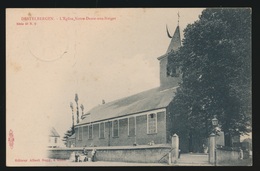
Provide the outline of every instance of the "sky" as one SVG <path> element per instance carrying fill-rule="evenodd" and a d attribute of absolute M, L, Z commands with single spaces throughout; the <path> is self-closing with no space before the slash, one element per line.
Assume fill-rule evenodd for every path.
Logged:
<path fill-rule="evenodd" d="M 166 32 L 166 23 L 168 26 L 170 34 L 174 33 L 178 19 L 177 12 L 180 14 L 179 22 L 181 33 L 183 39 L 183 31 L 186 26 L 197 20 L 203 9 L 189 8 L 178 9 L 174 8 L 139 8 L 137 9 L 15 9 L 7 9 L 7 26 L 6 38 L 7 50 L 6 63 L 7 87 L 6 91 L 7 99 L 7 131 L 12 129 L 17 136 L 19 143 L 30 143 L 34 145 L 45 140 L 49 127 L 54 126 L 62 137 L 65 131 L 72 125 L 71 116 L 70 101 L 75 104 L 74 97 L 77 92 L 79 99 L 79 105 L 84 104 L 84 114 L 93 107 L 102 103 L 102 99 L 108 102 L 159 86 L 159 62 L 157 58 L 165 53 L 170 42 Z M 40 137 L 30 140 L 23 138 L 29 135 Z M 29 17 L 43 17 L 53 20 L 43 20 L 39 18 L 35 20 Z"/>

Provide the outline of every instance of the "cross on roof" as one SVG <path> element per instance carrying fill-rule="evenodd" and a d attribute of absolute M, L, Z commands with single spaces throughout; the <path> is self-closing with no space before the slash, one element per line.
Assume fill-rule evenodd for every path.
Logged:
<path fill-rule="evenodd" d="M 177 14 L 178 18 L 178 26 L 179 24 L 179 17 L 180 19 L 179 10 Z"/>

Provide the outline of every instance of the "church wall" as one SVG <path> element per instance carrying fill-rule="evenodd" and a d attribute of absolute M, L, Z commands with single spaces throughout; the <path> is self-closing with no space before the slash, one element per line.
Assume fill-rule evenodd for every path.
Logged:
<path fill-rule="evenodd" d="M 93 141 L 92 139 L 92 145 L 96 145 L 97 143 L 101 143 L 102 141 L 99 137 L 99 124 L 93 124 L 93 139 L 92 137 Z"/>
<path fill-rule="evenodd" d="M 84 126 L 83 129 L 83 134 L 82 143 L 87 142 L 88 138 L 88 126 Z M 83 146 L 88 144 L 82 144 Z"/>
<path fill-rule="evenodd" d="M 119 122 L 119 136 L 117 137 L 112 137 L 112 133 L 111 135 L 110 142 L 111 146 L 124 146 L 133 145 L 134 141 L 134 138 L 131 142 L 131 137 L 128 137 L 128 119 L 126 118 L 124 119 L 120 119 Z"/>
<path fill-rule="evenodd" d="M 137 125 L 137 144 L 142 145 L 147 145 L 149 142 L 154 141 L 155 144 L 165 144 L 166 142 L 166 131 L 165 116 L 165 112 L 161 113 L 160 111 L 158 114 L 157 112 L 157 133 L 153 134 L 147 134 L 147 115 L 138 116 L 136 119 Z"/>
<path fill-rule="evenodd" d="M 92 145 L 95 146 L 133 146 L 134 142 L 136 141 L 138 145 L 146 145 L 153 140 L 155 144 L 166 144 L 166 117 L 165 112 L 158 112 L 157 115 L 157 133 L 151 134 L 147 134 L 147 114 L 136 116 L 136 138 L 133 134 L 133 136 L 129 136 L 128 133 L 128 120 L 127 118 L 121 119 L 119 119 L 119 136 L 117 137 L 112 137 L 112 122 L 110 121 L 106 121 L 105 124 L 105 134 L 104 138 L 99 138 L 99 124 L 93 124 L 93 139 L 89 139 L 88 136 L 88 126 L 83 126 L 83 129 L 82 140 L 78 140 L 78 133 L 77 128 L 75 128 L 76 134 L 76 147 L 82 147 L 86 146 L 88 147 Z M 153 113 L 155 112 L 150 112 Z"/>

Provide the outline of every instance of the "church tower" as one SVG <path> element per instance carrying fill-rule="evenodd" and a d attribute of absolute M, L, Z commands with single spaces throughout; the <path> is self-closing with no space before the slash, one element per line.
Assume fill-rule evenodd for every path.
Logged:
<path fill-rule="evenodd" d="M 181 46 L 180 29 L 178 24 L 174 33 L 172 37 L 168 32 L 168 28 L 166 27 L 169 38 L 171 38 L 171 41 L 165 54 L 157 58 L 160 62 L 160 87 L 163 89 L 174 87 L 178 86 L 178 84 L 181 80 L 181 77 L 176 68 L 176 73 L 172 74 L 175 76 L 169 76 L 171 75 L 167 74 L 167 67 L 169 55 L 170 53 L 178 50 Z"/>

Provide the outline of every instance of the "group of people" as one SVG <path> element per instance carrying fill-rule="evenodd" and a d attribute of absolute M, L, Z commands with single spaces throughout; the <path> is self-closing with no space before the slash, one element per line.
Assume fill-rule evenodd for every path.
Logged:
<path fill-rule="evenodd" d="M 81 162 L 92 161 L 92 162 L 96 161 L 96 149 L 93 149 L 91 152 L 90 157 L 88 153 L 88 152 L 84 147 L 82 153 L 76 152 L 75 155 L 75 162 Z"/>

